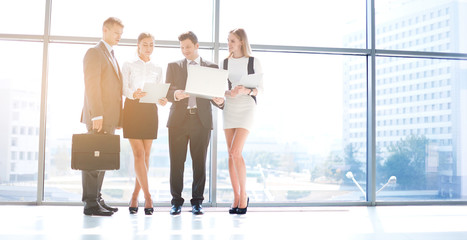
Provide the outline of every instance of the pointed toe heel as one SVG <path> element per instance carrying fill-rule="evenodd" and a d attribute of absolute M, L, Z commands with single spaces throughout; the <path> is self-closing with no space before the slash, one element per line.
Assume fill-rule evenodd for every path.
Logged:
<path fill-rule="evenodd" d="M 154 208 L 144 208 L 145 215 L 152 215 L 154 211 Z"/>
<path fill-rule="evenodd" d="M 138 207 L 129 207 L 129 213 L 132 214 L 137 214 L 138 210 Z"/>
<path fill-rule="evenodd" d="M 138 204 L 137 207 L 131 207 L 132 202 L 130 200 L 129 205 L 130 205 L 129 208 L 129 213 L 132 214 L 137 214 L 138 210 Z"/>
<path fill-rule="evenodd" d="M 236 214 L 238 209 L 238 207 L 234 207 L 236 208 L 230 208 L 229 210 L 229 214 Z"/>
<path fill-rule="evenodd" d="M 249 196 L 247 199 L 247 206 L 244 208 L 237 208 L 237 214 L 246 214 L 249 203 Z"/>
<path fill-rule="evenodd" d="M 154 208 L 153 207 L 147 208 L 146 207 L 144 209 L 145 215 L 152 215 L 154 211 Z M 153 205 L 152 198 L 151 200 L 151 205 Z M 146 206 L 146 200 L 145 202 L 145 206 Z"/>

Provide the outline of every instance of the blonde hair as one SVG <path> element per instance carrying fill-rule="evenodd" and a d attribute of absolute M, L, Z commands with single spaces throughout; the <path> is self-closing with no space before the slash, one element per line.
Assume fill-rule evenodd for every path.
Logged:
<path fill-rule="evenodd" d="M 103 27 L 110 28 L 114 26 L 115 25 L 119 25 L 120 27 L 124 27 L 123 23 L 122 22 L 119 18 L 114 17 L 110 17 L 104 21 L 103 26 Z"/>
<path fill-rule="evenodd" d="M 237 28 L 235 29 L 230 31 L 229 34 L 232 34 L 238 38 L 242 43 L 241 49 L 244 56 L 246 57 L 250 57 L 252 54 L 251 47 L 249 43 L 247 35 L 244 29 L 242 28 Z M 233 53 L 233 52 L 229 54 L 228 58 L 232 57 Z"/>

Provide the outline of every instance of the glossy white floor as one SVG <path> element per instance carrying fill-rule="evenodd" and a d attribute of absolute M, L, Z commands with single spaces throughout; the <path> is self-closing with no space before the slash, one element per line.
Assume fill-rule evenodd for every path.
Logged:
<path fill-rule="evenodd" d="M 25 239 L 50 239 L 71 240 L 75 239 L 86 240 L 111 239 L 115 240 L 132 239 L 252 239 L 260 240 L 273 239 L 315 239 L 320 240 L 324 239 L 419 240 L 429 240 L 433 239 L 448 240 L 467 240 L 467 206 L 390 206 L 368 207 L 323 207 L 301 208 L 260 208 L 250 207 L 246 215 L 229 215 L 226 208 L 205 208 L 205 214 L 201 216 L 192 216 L 189 207 L 183 207 L 181 216 L 169 216 L 169 208 L 158 208 L 153 216 L 145 216 L 142 207 L 137 215 L 130 215 L 127 208 L 120 207 L 118 212 L 111 217 L 90 217 L 82 214 L 82 207 L 72 206 L 14 206 L 2 205 L 0 209 L 0 239 L 4 240 Z"/>

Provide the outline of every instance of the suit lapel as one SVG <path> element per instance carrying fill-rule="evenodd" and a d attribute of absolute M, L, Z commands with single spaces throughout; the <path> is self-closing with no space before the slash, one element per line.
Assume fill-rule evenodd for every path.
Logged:
<path fill-rule="evenodd" d="M 118 71 L 118 74 L 117 74 L 120 80 L 124 79 L 123 78 L 121 71 Z M 117 60 L 116 59 L 116 64 L 118 69 L 120 70 L 120 68 Z M 115 68 L 114 69 L 115 71 Z"/>
<path fill-rule="evenodd" d="M 182 70 L 183 68 L 182 75 L 183 73 L 182 79 L 184 79 L 184 85 L 186 85 L 187 77 L 188 73 L 187 75 L 187 60 L 186 58 L 182 61 L 181 65 L 182 63 Z"/>
<path fill-rule="evenodd" d="M 107 48 L 103 42 L 101 42 L 100 41 L 99 46 L 103 52 L 108 62 L 112 67 L 113 68 L 115 73 L 119 79 L 121 79 L 121 75 L 119 69 L 118 71 L 119 67 L 117 60 L 115 58 L 116 66 L 113 64 L 112 57 L 110 53 Z"/>
<path fill-rule="evenodd" d="M 207 66 L 207 65 L 200 56 L 200 66 Z"/>

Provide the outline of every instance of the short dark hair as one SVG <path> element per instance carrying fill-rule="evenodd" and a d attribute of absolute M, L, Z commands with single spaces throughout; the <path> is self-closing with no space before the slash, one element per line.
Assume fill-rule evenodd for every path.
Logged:
<path fill-rule="evenodd" d="M 187 39 L 189 39 L 194 43 L 192 44 L 196 44 L 198 43 L 198 39 L 196 35 L 191 31 L 190 31 L 183 33 L 178 37 L 179 41 L 183 41 Z"/>
<path fill-rule="evenodd" d="M 104 21 L 103 26 L 104 27 L 110 28 L 116 24 L 122 27 L 124 27 L 123 23 L 122 22 L 119 18 L 114 17 L 110 17 Z"/>

